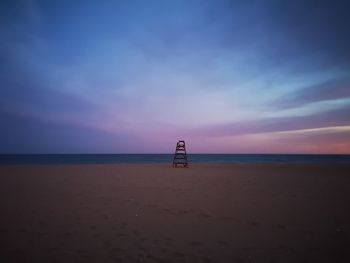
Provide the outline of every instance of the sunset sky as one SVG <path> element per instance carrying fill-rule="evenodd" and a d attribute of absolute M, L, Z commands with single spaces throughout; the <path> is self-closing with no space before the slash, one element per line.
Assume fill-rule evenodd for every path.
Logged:
<path fill-rule="evenodd" d="M 19 1 L 0 2 L 0 153 L 173 153 L 177 139 L 185 139 L 189 152 L 195 153 L 350 153 L 350 1 L 283 0 L 229 1 L 182 0 L 112 1 Z"/>

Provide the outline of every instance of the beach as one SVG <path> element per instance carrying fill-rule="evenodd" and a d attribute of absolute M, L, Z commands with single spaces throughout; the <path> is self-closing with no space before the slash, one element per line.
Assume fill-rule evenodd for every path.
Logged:
<path fill-rule="evenodd" d="M 190 168 L 172 168 L 170 164 L 113 164 L 87 165 L 0 165 L 0 262 L 7 262 L 242 262 L 350 262 L 350 165 L 280 164 L 190 164 Z"/>

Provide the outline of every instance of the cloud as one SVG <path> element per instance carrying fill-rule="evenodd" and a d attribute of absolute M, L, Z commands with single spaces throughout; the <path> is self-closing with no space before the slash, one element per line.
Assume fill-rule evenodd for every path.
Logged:
<path fill-rule="evenodd" d="M 305 58 L 302 62 L 310 68 L 318 70 L 321 68 L 329 69 L 333 67 L 349 67 L 350 61 L 350 53 L 348 47 L 350 44 L 350 33 L 349 29 L 350 19 L 348 12 L 350 5 L 348 1 L 339 0 L 333 1 L 320 1 L 314 0 L 308 1 L 297 0 L 297 1 L 282 2 L 274 1 L 269 3 L 266 20 L 271 29 L 271 33 L 275 33 L 276 37 L 271 38 L 278 42 L 274 45 L 271 43 L 276 55 L 282 60 L 287 55 L 296 56 L 299 60 Z M 282 43 L 282 46 L 277 45 Z"/>
<path fill-rule="evenodd" d="M 98 107 L 84 98 L 66 90 L 63 89 L 65 80 L 60 78 L 60 75 L 56 73 L 58 70 L 50 60 L 50 52 L 49 45 L 44 37 L 42 37 L 39 30 L 42 22 L 41 10 L 35 1 L 25 1 L 2 3 L 2 11 L 7 14 L 2 17 L 3 23 L 0 27 L 0 32 L 2 36 L 0 48 L 0 59 L 3 63 L 0 64 L 0 68 L 1 72 L 0 77 L 0 113 L 8 113 L 31 117 L 38 119 L 48 120 L 62 122 L 80 122 L 88 116 L 94 117 L 99 111 Z"/>
<path fill-rule="evenodd" d="M 299 89 L 295 92 L 291 92 L 278 99 L 276 102 L 272 103 L 273 107 L 282 108 L 291 108 L 301 106 L 310 103 L 323 101 L 330 100 L 345 99 L 350 97 L 350 78 L 346 77 L 344 78 L 336 78 L 325 81 L 321 83 L 309 86 Z"/>
<path fill-rule="evenodd" d="M 22 58 L 15 54 L 0 50 L 0 58 L 5 58 L 6 64 L 1 66 L 0 84 L 2 88 L 0 90 L 0 102 L 1 104 L 0 111 L 13 113 L 30 116 L 34 116 L 52 120 L 57 119 L 58 121 L 75 119 L 78 121 L 87 117 L 85 116 L 95 116 L 99 110 L 97 106 L 83 98 L 72 94 L 62 89 L 63 81 L 54 77 L 51 69 L 39 69 L 34 65 L 29 62 L 23 61 Z M 26 45 L 25 41 L 22 45 Z"/>
<path fill-rule="evenodd" d="M 254 134 L 270 132 L 292 131 L 306 129 L 350 125 L 349 115 L 350 117 L 350 105 L 343 108 L 322 113 L 318 113 L 311 115 L 303 116 L 268 118 L 257 119 L 252 121 L 244 121 L 228 124 L 218 125 L 214 125 L 195 131 L 204 136 L 234 136 L 246 134 Z"/>
<path fill-rule="evenodd" d="M 60 123 L 45 121 L 32 117 L 0 112 L 0 118 L 2 122 L 0 132 L 0 153 L 10 154 L 11 153 L 127 153 L 144 150 L 140 145 L 140 141 L 132 135 L 119 132 L 110 133 L 74 124 Z"/>

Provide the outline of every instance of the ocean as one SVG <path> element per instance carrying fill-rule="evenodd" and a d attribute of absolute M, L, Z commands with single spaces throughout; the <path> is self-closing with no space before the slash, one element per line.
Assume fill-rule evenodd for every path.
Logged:
<path fill-rule="evenodd" d="M 129 163 L 172 163 L 173 154 L 0 154 L 0 165 L 38 164 L 40 165 L 51 164 L 61 165 L 66 164 L 106 164 Z M 350 164 L 350 155 L 325 155 L 303 154 L 188 154 L 188 159 L 189 163 L 200 163 L 245 164 L 269 164 L 273 163 L 280 164 Z"/>

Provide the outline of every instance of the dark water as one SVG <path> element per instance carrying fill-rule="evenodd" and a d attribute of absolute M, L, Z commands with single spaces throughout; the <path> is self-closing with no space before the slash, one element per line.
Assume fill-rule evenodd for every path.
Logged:
<path fill-rule="evenodd" d="M 173 154 L 29 154 L 19 155 L 15 154 L 13 155 L 0 155 L 0 165 L 17 164 L 102 164 L 125 163 L 172 163 Z M 350 164 L 350 155 L 310 155 L 271 154 L 188 154 L 189 163 L 235 163 L 246 164 L 269 163 L 304 164 Z"/>

